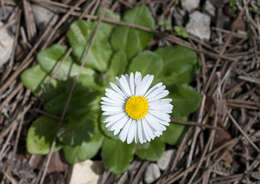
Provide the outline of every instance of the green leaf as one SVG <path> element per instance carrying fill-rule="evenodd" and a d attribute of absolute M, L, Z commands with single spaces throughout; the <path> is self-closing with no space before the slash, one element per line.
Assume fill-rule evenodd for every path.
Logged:
<path fill-rule="evenodd" d="M 120 75 L 124 74 L 127 66 L 127 57 L 125 53 L 126 52 L 120 51 L 119 51 L 115 53 L 112 58 L 111 61 L 110 67 L 108 71 L 108 77 L 109 75 L 112 81 L 116 76 L 120 76 Z"/>
<path fill-rule="evenodd" d="M 122 142 L 118 140 L 118 141 L 106 138 L 105 138 L 103 143 L 101 156 L 104 163 L 105 168 L 107 168 L 112 172 L 118 174 L 122 173 L 127 170 L 130 163 L 133 159 L 133 157 L 135 150 L 135 144 L 127 144 Z"/>
<path fill-rule="evenodd" d="M 89 87 L 94 89 L 99 90 L 100 86 L 96 83 L 96 77 L 95 73 L 94 75 L 91 75 L 81 74 L 77 82 L 83 86 L 85 87 Z"/>
<path fill-rule="evenodd" d="M 106 8 L 103 8 L 103 10 L 100 9 L 102 8 L 99 8 L 97 13 L 98 17 L 101 13 L 101 11 L 105 11 L 104 12 L 104 18 L 107 18 L 112 19 L 116 21 L 120 21 L 120 16 L 116 13 L 115 13 L 112 11 Z M 112 31 L 112 30 L 115 26 L 114 24 L 102 22 L 101 23 L 99 27 L 99 29 L 103 29 L 104 32 L 106 32 L 102 35 L 99 36 L 104 36 L 104 37 L 106 40 L 108 36 L 109 37 Z"/>
<path fill-rule="evenodd" d="M 67 57 L 64 61 L 65 62 L 60 63 L 63 59 L 67 51 L 67 47 L 59 45 L 58 46 L 57 44 L 43 50 L 37 55 L 37 59 L 42 69 L 46 72 L 51 75 L 54 75 L 54 78 L 61 80 L 67 80 L 69 76 L 70 77 L 75 77 L 73 76 L 79 75 L 78 74 L 80 70 L 80 66 L 72 62 L 72 60 L 70 56 Z M 83 68 L 81 72 L 81 74 L 89 75 L 90 76 L 94 76 L 94 71 L 90 69 Z"/>
<path fill-rule="evenodd" d="M 176 123 L 171 123 L 167 128 L 166 130 L 160 138 L 161 141 L 168 144 L 172 145 L 176 145 L 179 144 L 183 136 L 186 129 L 184 125 L 174 124 Z M 187 121 L 187 118 L 186 119 Z"/>
<path fill-rule="evenodd" d="M 125 51 L 126 54 L 128 59 L 130 59 L 145 48 L 152 39 L 154 34 L 143 31 L 128 27 L 125 27 L 119 26 L 117 27 L 116 27 L 111 36 L 111 43 L 114 50 L 119 51 L 117 50 Z M 127 23 L 138 25 L 142 26 L 147 27 L 153 30 L 155 29 L 155 23 L 153 18 L 147 6 L 142 5 L 144 6 L 137 6 L 131 10 L 127 11 L 124 16 L 123 21 Z"/>
<path fill-rule="evenodd" d="M 44 84 L 47 84 L 50 78 L 40 67 L 39 65 L 36 65 L 24 71 L 21 75 L 21 79 L 26 88 L 30 89 L 34 94 L 38 94 L 37 93 L 40 89 L 40 88 L 44 86 Z M 55 86 L 56 86 L 57 80 L 56 82 L 53 78 L 50 82 L 50 85 Z"/>
<path fill-rule="evenodd" d="M 174 29 L 177 35 L 183 37 L 184 38 L 188 38 L 189 37 L 188 33 L 187 33 L 185 28 L 178 26 L 174 26 Z"/>
<path fill-rule="evenodd" d="M 113 26 L 112 24 L 102 23 L 100 23 L 100 26 L 96 33 L 94 42 L 88 54 L 87 59 L 85 66 L 90 67 L 99 71 L 103 72 L 107 69 L 110 57 L 111 57 L 112 53 L 112 49 L 109 43 L 109 39 Z M 70 44 L 73 50 L 72 52 L 78 62 L 86 62 L 82 60 L 81 59 L 81 58 L 85 50 L 89 45 L 89 42 L 94 30 L 96 26 L 96 22 L 87 22 L 83 20 L 78 20 L 73 23 L 70 27 L 69 31 L 67 32 L 67 36 Z M 104 16 L 108 18 L 111 18 L 118 19 L 118 16 L 114 15 L 113 13 L 106 10 Z"/>
<path fill-rule="evenodd" d="M 73 146 L 82 144 L 82 142 L 87 141 L 92 137 L 94 131 L 94 127 L 97 122 L 100 98 L 100 93 L 97 91 L 91 91 L 91 89 L 78 85 L 74 91 L 72 95 L 71 100 L 69 106 L 67 110 L 67 116 L 63 125 L 62 129 L 59 131 L 58 136 L 60 141 L 68 145 Z M 52 100 L 47 103 L 44 107 L 45 110 L 50 113 L 55 115 L 60 116 L 64 110 L 65 105 L 67 101 L 70 91 L 70 87 L 67 87 L 67 91 L 64 91 L 64 93 Z"/>
<path fill-rule="evenodd" d="M 138 71 L 142 73 L 144 75 L 148 74 L 152 74 L 156 76 L 162 71 L 163 67 L 163 61 L 161 57 L 155 53 L 150 51 L 146 51 L 142 52 L 135 57 L 133 59 L 130 64 L 129 68 L 129 72 L 134 72 Z"/>
<path fill-rule="evenodd" d="M 186 84 L 184 84 L 182 85 L 176 86 L 172 89 L 170 97 L 172 98 L 172 102 L 174 107 L 173 113 L 173 117 L 186 117 L 197 110 L 201 102 L 201 98 L 200 95 L 195 89 L 190 86 Z"/>
<path fill-rule="evenodd" d="M 41 116 L 33 122 L 31 126 L 28 131 L 26 143 L 27 149 L 31 154 L 48 154 L 50 150 L 52 142 L 57 132 L 57 121 L 54 120 L 44 116 Z M 54 150 L 56 151 L 60 149 L 62 147 L 58 144 L 57 144 Z"/>
<path fill-rule="evenodd" d="M 140 5 L 142 6 L 137 6 L 131 10 L 127 11 L 124 16 L 123 18 L 123 22 L 124 21 L 131 24 L 139 25 L 150 28 L 150 29 L 154 30 L 155 28 L 155 22 L 151 13 L 148 7 L 144 5 Z M 135 30 L 138 34 L 139 39 L 140 38 L 142 48 L 145 48 L 150 41 L 152 40 L 153 35 L 154 34 L 143 31 L 142 31 L 135 29 L 134 32 Z"/>
<path fill-rule="evenodd" d="M 163 70 L 160 76 L 161 80 L 167 85 L 176 84 L 186 83 L 190 83 L 193 79 L 195 75 L 195 72 L 197 60 L 197 56 L 195 52 L 187 48 L 179 46 L 174 47 L 170 46 L 162 48 L 160 48 L 155 52 L 162 57 L 164 64 Z"/>
<path fill-rule="evenodd" d="M 124 51 L 126 54 L 128 59 L 130 59 L 138 53 L 142 51 L 143 49 L 141 45 L 140 38 L 139 39 L 138 34 L 135 30 L 128 27 L 117 27 L 112 33 L 111 40 L 111 44 L 114 50 L 117 51 Z"/>
<path fill-rule="evenodd" d="M 92 88 L 87 88 L 78 84 L 76 88 L 73 92 L 69 106 L 67 110 L 68 115 L 69 114 L 80 114 L 99 109 L 99 104 L 100 92 L 90 89 Z M 60 95 L 46 103 L 44 107 L 44 110 L 52 114 L 59 116 L 61 115 L 63 111 L 70 92 L 70 87 L 72 86 L 68 84 L 64 90 L 64 92 Z"/>
<path fill-rule="evenodd" d="M 90 141 L 95 133 L 95 125 L 97 122 L 97 112 L 93 111 L 90 111 L 85 113 L 73 115 L 68 115 L 68 116 L 63 124 L 63 126 L 61 130 L 59 130 L 58 135 L 59 140 L 66 145 L 75 146 L 81 145 L 83 142 L 87 142 Z"/>
<path fill-rule="evenodd" d="M 145 160 L 154 161 L 158 160 L 162 155 L 165 149 L 165 144 L 162 142 L 157 138 L 149 143 L 141 144 L 137 145 L 136 149 L 136 153 L 135 154 L 140 158 Z"/>
<path fill-rule="evenodd" d="M 103 140 L 104 137 L 102 135 L 98 130 L 93 137 L 88 141 L 87 142 L 83 142 L 80 146 L 75 146 L 73 147 L 69 146 L 65 146 L 63 150 L 64 150 L 64 156 L 66 160 L 67 161 L 72 164 L 79 162 L 86 161 L 84 160 L 90 159 L 95 156 L 98 152 L 98 151 L 102 144 Z"/>

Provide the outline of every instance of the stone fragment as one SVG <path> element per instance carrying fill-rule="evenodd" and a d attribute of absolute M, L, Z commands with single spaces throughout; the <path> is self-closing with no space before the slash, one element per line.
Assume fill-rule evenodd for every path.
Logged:
<path fill-rule="evenodd" d="M 200 1 L 201 0 L 181 0 L 181 2 L 183 9 L 188 10 L 186 11 L 190 12 L 195 9 L 198 8 Z"/>
<path fill-rule="evenodd" d="M 186 13 L 185 12 L 183 9 L 176 7 L 175 6 L 173 12 L 174 24 L 178 26 L 183 26 L 184 22 L 184 18 Z"/>
<path fill-rule="evenodd" d="M 10 58 L 12 54 L 13 48 L 14 40 L 13 36 L 10 35 L 7 28 L 3 28 L 5 29 L 0 29 L 0 67 L 7 62 Z M 0 20 L 0 27 L 4 25 Z"/>
<path fill-rule="evenodd" d="M 164 152 L 162 156 L 158 159 L 157 164 L 161 170 L 163 170 L 167 169 L 168 166 L 171 160 L 173 153 L 174 155 L 175 150 L 171 149 L 172 150 L 168 150 Z"/>
<path fill-rule="evenodd" d="M 207 42 L 210 38 L 211 33 L 210 28 L 210 20 L 211 22 L 210 16 L 209 16 L 198 11 L 196 11 L 189 15 L 189 21 L 187 25 L 186 26 L 186 31 L 191 34 L 198 37 L 203 40 L 207 40 Z"/>
<path fill-rule="evenodd" d="M 55 13 L 48 9 L 42 6 L 35 4 L 33 4 L 32 7 L 33 12 L 36 22 L 37 26 L 39 27 L 49 25 L 47 24 L 53 25 L 57 22 L 58 18 L 58 17 Z"/>
<path fill-rule="evenodd" d="M 211 16 L 214 17 L 215 15 L 216 8 L 215 7 L 209 0 L 207 0 L 205 3 L 205 4 L 204 8 L 206 13 L 207 13 Z"/>
<path fill-rule="evenodd" d="M 86 161 L 79 163 L 74 164 L 70 174 L 69 181 L 68 183 L 71 184 L 97 184 L 103 167 L 101 162 L 92 161 L 90 160 L 86 160 Z"/>
<path fill-rule="evenodd" d="M 154 182 L 155 180 L 159 178 L 161 174 L 160 171 L 159 167 L 156 164 L 152 163 L 146 168 L 144 179 L 145 181 L 145 183 L 149 184 Z"/>

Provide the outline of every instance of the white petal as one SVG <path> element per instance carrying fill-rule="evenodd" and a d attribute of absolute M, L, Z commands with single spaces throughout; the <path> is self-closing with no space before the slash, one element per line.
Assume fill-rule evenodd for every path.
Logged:
<path fill-rule="evenodd" d="M 121 78 L 118 79 L 117 77 L 116 80 L 122 91 L 126 92 L 125 93 L 128 97 L 131 96 L 130 87 L 127 79 L 125 78 L 129 76 L 126 75 L 122 75 Z"/>
<path fill-rule="evenodd" d="M 118 86 L 111 82 L 110 81 L 110 85 L 114 91 L 115 91 L 121 95 L 125 98 L 128 96 L 118 87 Z"/>
<path fill-rule="evenodd" d="M 136 128 L 137 138 L 136 138 L 138 143 L 139 141 L 142 145 L 143 144 L 143 140 L 142 127 L 141 120 L 136 120 Z"/>
<path fill-rule="evenodd" d="M 119 137 L 122 141 L 123 142 L 126 140 L 129 128 L 133 120 L 130 118 L 129 119 L 123 128 L 119 135 Z"/>
<path fill-rule="evenodd" d="M 173 105 L 170 104 L 171 99 L 158 99 L 160 100 L 149 101 L 149 110 L 157 111 L 163 113 L 171 113 L 173 108 Z"/>
<path fill-rule="evenodd" d="M 172 99 L 170 98 L 163 98 L 165 99 L 161 99 L 159 100 L 163 103 L 168 103 L 172 102 Z"/>
<path fill-rule="evenodd" d="M 147 99 L 149 100 L 153 100 L 154 98 L 155 97 L 159 95 L 165 91 L 166 91 L 165 88 L 167 88 L 163 85 L 164 86 L 161 86 L 155 89 L 147 95 Z"/>
<path fill-rule="evenodd" d="M 163 85 L 161 84 L 163 83 L 159 83 L 157 84 L 148 90 L 144 96 L 147 97 L 156 90 L 160 89 Z"/>
<path fill-rule="evenodd" d="M 135 83 L 136 85 L 140 83 L 142 79 L 141 73 L 140 72 L 136 72 L 135 75 Z"/>
<path fill-rule="evenodd" d="M 132 143 L 136 133 L 136 122 L 133 120 L 130 126 L 128 133 L 127 140 L 127 144 L 128 144 Z"/>
<path fill-rule="evenodd" d="M 153 116 L 160 120 L 161 121 L 166 122 L 170 122 L 170 115 L 168 114 L 158 112 L 150 110 L 148 113 Z"/>
<path fill-rule="evenodd" d="M 162 131 L 166 130 L 166 127 L 159 123 L 161 121 L 157 119 L 149 114 L 148 113 L 145 117 L 145 118 L 152 128 L 156 131 L 162 132 Z"/>
<path fill-rule="evenodd" d="M 119 93 L 118 93 L 115 91 L 111 89 L 107 89 L 105 90 L 106 92 L 106 96 L 107 96 L 113 99 L 118 99 L 118 98 L 122 100 L 123 102 L 125 98 L 125 97 Z"/>
<path fill-rule="evenodd" d="M 164 90 L 164 91 L 160 93 L 156 96 L 152 98 L 148 98 L 148 100 L 153 101 L 160 99 L 168 95 L 169 93 L 169 91 L 168 90 Z"/>
<path fill-rule="evenodd" d="M 122 113 L 124 113 L 124 111 L 117 112 L 115 111 L 106 111 L 102 113 L 102 115 L 107 116 L 116 115 Z"/>
<path fill-rule="evenodd" d="M 149 104 L 150 105 L 149 109 L 150 107 L 150 110 L 157 111 L 163 113 L 171 113 L 172 111 L 173 106 L 171 104 L 165 105 L 159 105 L 157 106 L 153 105 L 153 106 Z"/>
<path fill-rule="evenodd" d="M 138 123 L 137 125 L 138 121 L 136 120 L 134 121 L 136 125 L 135 137 L 134 138 L 135 143 L 136 143 L 140 142 L 138 140 Z"/>
<path fill-rule="evenodd" d="M 162 132 L 156 132 L 158 131 L 154 132 L 154 133 L 156 137 L 160 137 L 162 134 Z"/>
<path fill-rule="evenodd" d="M 151 140 L 155 137 L 153 131 L 146 120 L 147 119 L 143 119 L 144 121 L 144 125 L 146 128 L 148 135 L 149 136 Z M 150 140 L 149 139 L 149 141 L 150 141 Z"/>
<path fill-rule="evenodd" d="M 109 116 L 104 119 L 104 122 L 110 123 L 111 122 L 112 123 L 118 121 L 118 120 L 123 118 L 124 116 L 128 116 L 123 112 L 119 113 L 118 114 Z M 105 126 L 110 126 L 108 124 Z"/>
<path fill-rule="evenodd" d="M 124 111 L 123 107 L 117 107 L 113 106 L 115 107 L 112 106 L 102 105 L 101 108 L 104 112 L 105 111 L 112 112 L 110 111 L 115 112 L 119 112 Z"/>
<path fill-rule="evenodd" d="M 118 99 L 114 100 L 110 98 L 106 97 L 102 97 L 101 100 L 105 102 L 112 103 L 112 104 L 125 103 L 123 101 Z"/>
<path fill-rule="evenodd" d="M 120 102 L 121 103 L 111 103 L 103 101 L 101 101 L 101 104 L 104 105 L 116 107 L 120 107 L 124 106 L 124 103 Z"/>
<path fill-rule="evenodd" d="M 144 119 L 145 122 L 148 128 L 149 127 L 148 129 L 147 127 L 147 131 L 153 141 L 154 137 L 155 138 L 154 132 L 152 128 L 149 124 L 150 123 L 146 121 L 148 120 Z"/>
<path fill-rule="evenodd" d="M 126 116 L 125 116 L 121 119 L 120 119 L 115 123 L 111 126 L 107 127 L 109 130 L 114 131 L 114 135 L 117 135 L 120 131 L 125 125 L 129 118 Z"/>
<path fill-rule="evenodd" d="M 142 125 L 142 129 L 145 140 L 145 142 L 148 141 L 152 140 L 151 139 L 150 134 L 148 132 L 149 127 L 145 121 L 144 118 L 140 120 L 143 120 L 141 121 Z"/>
<path fill-rule="evenodd" d="M 130 82 L 130 88 L 133 96 L 134 94 L 135 96 L 135 86 L 134 75 L 132 72 L 130 75 L 130 79 L 129 84 Z"/>
<path fill-rule="evenodd" d="M 167 121 L 160 121 L 159 123 L 165 126 L 169 126 L 169 122 Z"/>
<path fill-rule="evenodd" d="M 154 76 L 152 75 L 146 75 L 141 82 L 137 85 L 136 94 L 138 96 L 144 96 L 151 84 L 153 80 Z"/>

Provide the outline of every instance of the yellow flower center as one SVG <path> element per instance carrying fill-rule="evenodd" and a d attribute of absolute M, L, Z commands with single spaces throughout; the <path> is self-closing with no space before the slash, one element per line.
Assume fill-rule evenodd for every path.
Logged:
<path fill-rule="evenodd" d="M 131 96 L 127 101 L 125 106 L 125 110 L 129 117 L 131 117 L 133 119 L 137 120 L 141 119 L 147 114 L 148 110 L 148 101 L 145 97 L 137 96 Z"/>

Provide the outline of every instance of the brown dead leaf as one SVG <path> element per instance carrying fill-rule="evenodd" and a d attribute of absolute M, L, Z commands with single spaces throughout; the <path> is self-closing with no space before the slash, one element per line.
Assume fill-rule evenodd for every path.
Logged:
<path fill-rule="evenodd" d="M 221 145 L 226 142 L 232 139 L 231 138 L 231 137 L 229 133 L 224 129 L 217 129 L 216 131 L 214 143 L 214 146 L 217 146 Z"/>
<path fill-rule="evenodd" d="M 231 136 L 228 131 L 227 131 L 224 129 L 217 129 L 216 131 L 214 143 L 214 147 L 217 147 L 221 145 L 230 140 L 231 140 Z M 232 153 L 230 152 L 229 151 L 223 159 L 225 162 L 231 164 L 233 160 L 232 157 Z M 219 124 L 224 124 L 221 122 L 219 122 Z"/>
<path fill-rule="evenodd" d="M 237 19 L 232 23 L 231 28 L 231 30 L 236 32 L 240 31 L 245 32 L 245 22 L 240 18 L 241 19 Z"/>
<path fill-rule="evenodd" d="M 50 173 L 54 172 L 58 172 L 65 171 L 67 169 L 68 165 L 64 162 L 61 159 L 59 152 L 54 152 L 50 161 L 47 172 Z M 41 155 L 33 155 L 31 159 L 29 164 L 30 164 L 32 168 L 37 169 L 41 169 L 42 165 L 43 167 L 44 157 Z"/>

